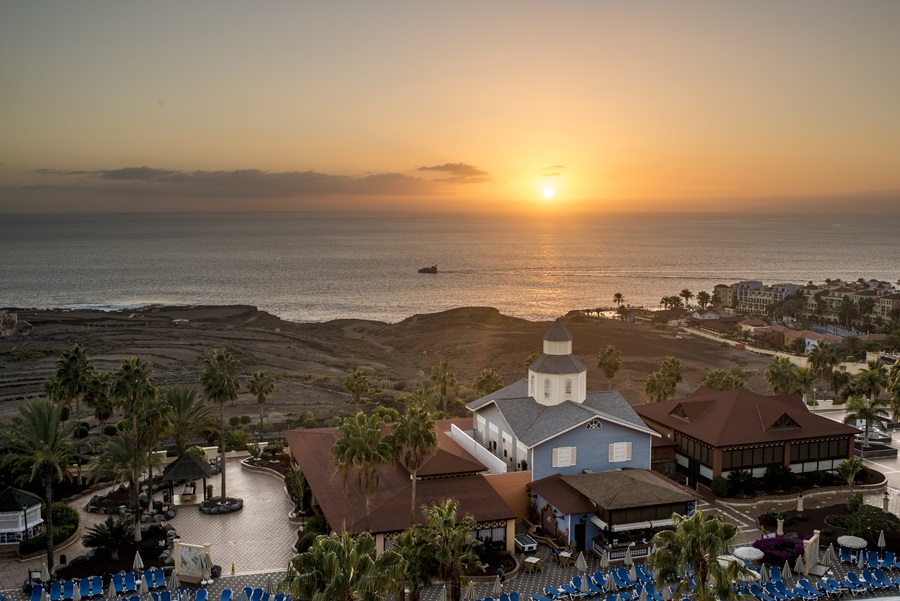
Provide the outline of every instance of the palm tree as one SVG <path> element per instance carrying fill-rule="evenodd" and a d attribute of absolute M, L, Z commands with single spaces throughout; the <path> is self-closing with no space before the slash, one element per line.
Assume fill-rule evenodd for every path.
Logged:
<path fill-rule="evenodd" d="M 738 389 L 743 388 L 745 384 L 746 374 L 741 370 L 739 366 L 735 365 L 727 371 L 720 369 L 715 369 L 708 372 L 702 384 L 704 386 L 718 390 L 723 391 Z"/>
<path fill-rule="evenodd" d="M 374 537 L 366 531 L 354 537 L 345 531 L 342 535 L 335 534 L 318 536 L 308 551 L 296 555 L 290 560 L 286 574 L 282 582 L 294 598 L 312 601 L 380 601 L 385 598 L 402 574 L 402 559 L 396 552 L 390 549 L 377 555 Z"/>
<path fill-rule="evenodd" d="M 865 468 L 862 459 L 854 456 L 843 461 L 838 465 L 837 472 L 840 477 L 847 483 L 851 496 L 853 492 L 853 485 L 855 482 L 856 476 Z"/>
<path fill-rule="evenodd" d="M 0 448 L 3 452 L 0 465 L 20 475 L 17 481 L 22 483 L 39 482 L 43 485 L 45 508 L 45 529 L 47 545 L 47 565 L 52 575 L 54 564 L 54 549 L 52 508 L 53 502 L 53 482 L 62 480 L 67 474 L 66 470 L 75 455 L 74 432 L 77 424 L 75 420 L 64 421 L 62 417 L 63 407 L 45 398 L 36 398 L 19 407 L 19 415 L 13 418 L 11 424 L 0 432 Z"/>
<path fill-rule="evenodd" d="M 93 409 L 95 418 L 99 422 L 101 431 L 107 422 L 114 413 L 115 407 L 111 397 L 110 389 L 111 387 L 111 378 L 110 374 L 103 372 L 97 372 L 91 379 L 84 396 L 84 401 L 87 406 Z"/>
<path fill-rule="evenodd" d="M 437 572 L 437 564 L 434 558 L 435 551 L 434 546 L 426 530 L 421 527 L 410 527 L 405 530 L 396 538 L 392 542 L 392 550 L 396 551 L 402 559 L 403 573 L 397 584 L 396 596 L 399 601 L 405 601 L 407 588 L 409 591 L 409 601 L 419 601 L 422 590 L 432 585 L 432 574 Z"/>
<path fill-rule="evenodd" d="M 622 305 L 624 301 L 624 295 L 620 292 L 616 292 L 613 296 L 614 303 L 615 303 L 617 307 Z"/>
<path fill-rule="evenodd" d="M 694 294 L 688 289 L 683 289 L 678 296 L 684 299 L 684 305 L 686 308 L 689 304 L 690 299 L 694 297 Z"/>
<path fill-rule="evenodd" d="M 769 385 L 775 393 L 782 394 L 786 394 L 790 392 L 793 385 L 793 364 L 787 357 L 775 356 L 767 366 L 765 372 L 765 377 Z"/>
<path fill-rule="evenodd" d="M 148 478 L 151 501 L 153 494 L 153 468 L 159 463 L 155 461 L 155 450 L 161 439 L 170 433 L 172 426 L 172 408 L 170 404 L 156 396 L 147 402 L 142 409 L 139 419 L 143 426 L 139 432 L 139 436 L 148 453 Z"/>
<path fill-rule="evenodd" d="M 459 519 L 457 514 L 459 502 L 455 499 L 447 499 L 437 505 L 422 508 L 426 519 L 424 527 L 435 548 L 434 558 L 438 561 L 440 579 L 449 585 L 449 601 L 460 601 L 461 586 L 467 582 L 464 573 L 479 560 L 475 550 L 476 540 L 470 540 L 470 532 L 476 529 L 477 523 L 469 513 Z"/>
<path fill-rule="evenodd" d="M 138 414 L 142 411 L 144 405 L 157 395 L 151 379 L 149 365 L 143 362 L 136 356 L 129 359 L 123 359 L 119 368 L 112 376 L 111 393 L 114 398 L 118 400 L 126 416 L 131 415 L 131 431 L 136 438 L 138 432 L 137 421 Z M 134 444 L 132 463 L 134 471 L 132 480 L 135 484 L 132 490 L 133 502 L 135 513 L 135 523 L 140 525 L 140 511 L 138 486 L 139 476 L 139 463 L 138 455 L 141 449 L 139 444 Z M 135 541 L 141 541 L 141 528 L 135 527 L 134 532 Z"/>
<path fill-rule="evenodd" d="M 711 300 L 711 295 L 706 291 L 701 291 L 697 293 L 696 297 L 701 308 L 701 309 L 705 309 L 709 304 Z"/>
<path fill-rule="evenodd" d="M 132 536 L 132 529 L 133 523 L 129 520 L 121 520 L 109 517 L 104 521 L 89 527 L 82 538 L 83 545 L 88 548 L 99 549 L 109 554 L 112 560 L 119 560 L 119 549 L 127 544 Z"/>
<path fill-rule="evenodd" d="M 737 489 L 739 496 L 742 497 L 745 495 L 745 490 L 746 484 L 752 480 L 752 473 L 748 470 L 742 470 L 732 470 L 729 474 L 727 479 L 730 484 Z"/>
<path fill-rule="evenodd" d="M 235 401 L 238 397 L 238 393 L 240 389 L 239 375 L 241 370 L 239 362 L 230 352 L 223 348 L 215 348 L 209 353 L 201 356 L 201 364 L 200 383 L 207 401 L 219 403 L 219 426 L 220 446 L 219 455 L 220 459 L 221 485 L 220 497 L 223 502 L 227 498 L 226 489 L 226 463 L 224 457 L 225 431 L 224 406 L 226 402 Z"/>
<path fill-rule="evenodd" d="M 645 384 L 644 391 L 651 403 L 663 401 L 674 395 L 676 385 L 669 375 L 659 371 L 652 372 Z"/>
<path fill-rule="evenodd" d="M 621 359 L 619 351 L 611 344 L 608 344 L 604 350 L 598 354 L 597 366 L 604 374 L 608 380 L 608 390 L 612 390 L 612 381 L 616 373 L 621 367 Z"/>
<path fill-rule="evenodd" d="M 892 417 L 893 421 L 900 421 L 900 359 L 889 369 L 886 390 L 888 394 L 892 410 Z"/>
<path fill-rule="evenodd" d="M 824 382 L 829 382 L 833 371 L 840 364 L 840 360 L 837 354 L 835 346 L 824 342 L 820 340 L 814 347 L 812 347 L 807 355 L 807 364 L 812 370 L 815 376 L 819 378 Z"/>
<path fill-rule="evenodd" d="M 347 417 L 337 429 L 338 439 L 331 450 L 336 466 L 336 472 L 343 477 L 345 488 L 353 477 L 356 492 L 364 497 L 366 529 L 370 531 L 371 501 L 378 489 L 381 468 L 393 462 L 393 451 L 390 441 L 383 433 L 384 422 L 376 416 L 368 417 L 361 411 L 353 417 Z"/>
<path fill-rule="evenodd" d="M 872 399 L 863 396 L 855 395 L 848 398 L 846 406 L 846 415 L 844 419 L 844 423 L 851 424 L 855 424 L 860 421 L 864 421 L 864 431 L 863 448 L 869 448 L 869 432 L 872 425 L 877 424 L 883 425 L 888 419 L 888 413 L 884 402 L 876 398 Z"/>
<path fill-rule="evenodd" d="M 172 407 L 171 419 L 171 436 L 180 458 L 192 444 L 192 440 L 203 431 L 216 427 L 216 423 L 209 407 L 205 405 L 197 395 L 197 389 L 179 385 L 164 388 L 160 390 L 160 397 Z"/>
<path fill-rule="evenodd" d="M 792 392 L 801 395 L 805 402 L 810 402 L 809 397 L 814 379 L 813 371 L 807 367 L 802 367 L 794 366 L 792 370 L 793 388 Z M 815 404 L 815 400 L 812 398 L 812 404 Z"/>
<path fill-rule="evenodd" d="M 447 414 L 447 395 L 449 391 L 455 389 L 457 384 L 455 370 L 453 366 L 447 361 L 441 361 L 438 365 L 433 368 L 431 374 L 430 379 L 433 385 L 438 389 L 442 403 L 442 409 L 445 415 Z"/>
<path fill-rule="evenodd" d="M 683 367 L 679 359 L 675 357 L 669 356 L 660 364 L 659 371 L 667 375 L 674 383 L 676 385 L 683 380 Z M 673 389 L 673 396 L 675 391 L 674 389 Z"/>
<path fill-rule="evenodd" d="M 361 400 L 362 395 L 367 394 L 370 389 L 368 379 L 365 373 L 361 368 L 358 368 L 343 379 L 343 387 L 351 395 L 353 402 L 358 404 Z"/>
<path fill-rule="evenodd" d="M 887 382 L 888 373 L 886 367 L 881 363 L 877 361 L 869 361 L 866 369 L 857 374 L 856 380 L 860 388 L 863 390 L 873 399 L 879 395 Z"/>
<path fill-rule="evenodd" d="M 697 509 L 690 517 L 673 514 L 674 530 L 664 530 L 652 537 L 655 548 L 648 560 L 656 576 L 657 586 L 664 586 L 669 576 L 682 573 L 686 566 L 693 570 L 696 587 L 692 592 L 687 579 L 682 580 L 674 592 L 679 598 L 688 596 L 699 601 L 738 601 L 741 597 L 733 583 L 739 580 L 747 580 L 751 573 L 742 562 L 725 562 L 725 567 L 716 559 L 721 555 L 731 553 L 738 527 L 726 523 L 719 515 L 705 521 L 701 510 Z"/>
<path fill-rule="evenodd" d="M 78 344 L 64 351 L 57 362 L 54 379 L 60 398 L 70 410 L 73 406 L 76 418 L 80 413 L 80 404 L 82 399 L 87 391 L 94 369 L 86 353 Z"/>
<path fill-rule="evenodd" d="M 257 400 L 260 410 L 260 420 L 259 425 L 258 440 L 262 440 L 264 421 L 264 408 L 267 395 L 271 394 L 275 390 L 276 386 L 274 379 L 264 371 L 260 370 L 252 374 L 248 381 L 248 389 L 250 393 L 257 395 Z"/>
<path fill-rule="evenodd" d="M 136 436 L 127 431 L 122 431 L 109 438 L 103 448 L 103 452 L 93 458 L 91 465 L 90 479 L 95 482 L 106 479 L 111 479 L 114 485 L 127 485 L 131 493 L 134 516 L 140 516 L 139 495 L 140 482 L 137 475 L 148 468 L 150 459 L 156 463 L 158 467 L 162 463 L 156 456 L 143 453 L 145 447 L 140 436 Z M 134 522 L 140 524 L 139 517 Z"/>
<path fill-rule="evenodd" d="M 410 524 L 415 523 L 417 471 L 423 464 L 426 458 L 436 450 L 438 441 L 434 421 L 424 404 L 410 404 L 393 429 L 391 442 L 397 456 L 406 466 L 411 473 L 411 493 Z"/>
<path fill-rule="evenodd" d="M 852 376 L 847 371 L 845 366 L 841 365 L 832 371 L 830 379 L 830 383 L 834 392 L 836 400 L 840 400 L 842 392 L 851 382 Z"/>
<path fill-rule="evenodd" d="M 531 365 L 540 357 L 540 353 L 534 352 L 529 355 L 525 360 L 524 364 L 526 372 L 527 372 Z"/>
<path fill-rule="evenodd" d="M 473 387 L 476 392 L 484 396 L 500 389 L 504 387 L 504 382 L 502 377 L 495 371 L 491 369 L 483 369 L 476 377 L 473 383 Z"/>

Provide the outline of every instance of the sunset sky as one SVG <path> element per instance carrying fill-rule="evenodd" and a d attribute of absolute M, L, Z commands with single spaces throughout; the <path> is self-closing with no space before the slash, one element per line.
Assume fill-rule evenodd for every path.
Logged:
<path fill-rule="evenodd" d="M 650 210 L 805 210 L 900 211 L 900 1 L 734 1 L 412 2 L 184 1 L 174 2 L 0 2 L 0 211 L 304 210 L 341 209 L 646 211 Z"/>

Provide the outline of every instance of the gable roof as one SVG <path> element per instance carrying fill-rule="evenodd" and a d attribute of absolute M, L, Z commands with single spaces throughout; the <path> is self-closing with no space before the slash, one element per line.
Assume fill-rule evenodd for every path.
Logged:
<path fill-rule="evenodd" d="M 495 405 L 509 425 L 517 439 L 524 445 L 529 448 L 556 437 L 598 417 L 606 421 L 655 436 L 659 435 L 644 423 L 618 391 L 607 391 L 588 393 L 583 403 L 567 401 L 551 406 L 542 405 L 526 394 L 519 396 L 510 396 L 515 393 L 527 392 L 527 381 L 521 380 L 512 385 L 468 404 L 468 408 L 476 411 L 485 407 L 489 404 Z"/>
<path fill-rule="evenodd" d="M 163 472 L 163 481 L 195 480 L 209 478 L 212 472 L 210 465 L 191 453 L 185 453 L 184 455 L 166 467 Z"/>
<path fill-rule="evenodd" d="M 30 507 L 41 504 L 43 499 L 34 494 L 8 485 L 0 494 L 0 512 L 7 513 L 22 513 L 22 509 L 23 505 Z"/>
<path fill-rule="evenodd" d="M 679 432 L 715 447 L 794 440 L 824 436 L 851 436 L 858 433 L 858 429 L 810 412 L 798 395 L 785 395 L 763 396 L 745 389 L 722 391 L 702 387 L 693 394 L 683 398 L 635 407 L 638 414 L 649 421 Z M 788 420 L 792 421 L 797 427 L 791 426 Z M 680 406 L 683 417 L 678 415 Z"/>
<path fill-rule="evenodd" d="M 447 436 L 450 420 L 437 423 L 438 449 L 419 470 L 419 476 L 439 476 L 418 480 L 416 486 L 416 506 L 435 504 L 447 498 L 459 499 L 461 516 L 466 513 L 472 514 L 478 522 L 512 519 L 515 514 L 484 478 L 476 473 L 487 469 Z M 354 487 L 345 488 L 342 478 L 336 475 L 331 449 L 337 439 L 336 428 L 319 428 L 315 429 L 286 431 L 285 437 L 293 457 L 303 473 L 330 526 L 338 532 L 359 533 L 366 529 L 364 498 L 356 493 Z M 371 527 L 373 532 L 393 532 L 402 530 L 409 526 L 409 513 L 411 497 L 411 482 L 408 470 L 398 462 L 381 469 L 379 488 L 371 503 Z M 417 510 L 417 522 L 423 522 L 421 511 Z"/>

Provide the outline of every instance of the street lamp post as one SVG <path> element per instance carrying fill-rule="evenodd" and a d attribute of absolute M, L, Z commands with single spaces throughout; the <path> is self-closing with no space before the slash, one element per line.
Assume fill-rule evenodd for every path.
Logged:
<path fill-rule="evenodd" d="M 23 512 L 24 524 L 23 540 L 28 540 L 28 531 L 27 514 L 28 504 L 23 504 L 22 508 Z"/>

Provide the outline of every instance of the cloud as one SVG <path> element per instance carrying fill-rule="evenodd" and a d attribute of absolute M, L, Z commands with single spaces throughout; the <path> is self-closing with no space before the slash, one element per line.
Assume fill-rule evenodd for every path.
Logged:
<path fill-rule="evenodd" d="M 552 166 L 544 167 L 540 169 L 540 177 L 561 177 L 567 169 L 567 167 L 563 165 L 554 165 Z"/>
<path fill-rule="evenodd" d="M 418 171 L 432 171 L 449 174 L 447 177 L 434 180 L 434 181 L 447 183 L 462 184 L 483 183 L 490 180 L 488 172 L 479 169 L 471 165 L 463 163 L 447 163 L 440 165 L 419 167 Z"/>

